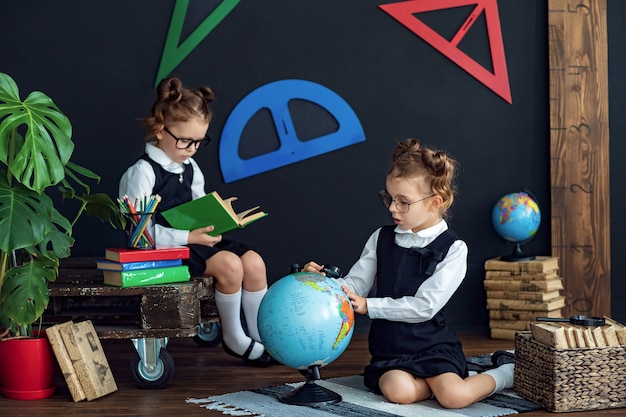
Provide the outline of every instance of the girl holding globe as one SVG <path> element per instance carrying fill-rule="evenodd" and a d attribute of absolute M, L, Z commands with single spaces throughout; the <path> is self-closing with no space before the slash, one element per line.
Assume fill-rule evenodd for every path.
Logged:
<path fill-rule="evenodd" d="M 464 241 L 449 229 L 445 218 L 454 198 L 454 179 L 457 162 L 444 153 L 421 146 L 416 139 L 409 139 L 397 145 L 393 153 L 392 164 L 387 173 L 386 188 L 379 193 L 382 202 L 389 210 L 395 226 L 382 226 L 369 237 L 359 259 L 345 277 L 338 279 L 351 302 L 356 313 L 368 315 L 371 320 L 369 347 L 372 358 L 364 370 L 364 382 L 367 387 L 384 396 L 391 402 L 405 404 L 436 398 L 444 408 L 463 408 L 496 392 L 513 386 L 514 364 L 510 363 L 470 376 L 460 340 L 447 325 L 443 312 L 445 306 L 462 282 L 466 274 L 468 249 Z M 305 271 L 323 273 L 323 266 L 312 261 L 304 266 Z"/>
<path fill-rule="evenodd" d="M 122 176 L 119 186 L 119 198 L 141 196 L 160 195 L 162 199 L 157 208 L 161 211 L 205 195 L 205 179 L 197 163 L 192 157 L 210 142 L 207 132 L 213 114 L 208 104 L 214 100 L 214 92 L 208 87 L 193 89 L 185 88 L 179 78 L 171 77 L 160 81 L 157 90 L 157 98 L 152 107 L 152 115 L 142 120 L 146 133 L 145 153 Z M 189 231 L 173 229 L 158 212 L 156 214 L 155 239 L 158 246 L 174 246 L 187 245 L 190 249 L 189 269 L 192 276 L 212 276 L 215 280 L 215 302 L 220 318 L 224 349 L 228 354 L 242 359 L 250 365 L 264 367 L 272 364 L 273 360 L 261 342 L 257 327 L 257 316 L 260 303 L 267 290 L 266 266 L 260 255 L 242 243 L 225 239 L 220 236 L 210 236 L 211 226 Z M 247 323 L 247 334 L 242 325 L 241 313 L 242 309 Z"/>

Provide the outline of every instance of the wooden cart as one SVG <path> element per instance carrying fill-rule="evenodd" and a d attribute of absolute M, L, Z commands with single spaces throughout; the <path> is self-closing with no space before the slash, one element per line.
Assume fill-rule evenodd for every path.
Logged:
<path fill-rule="evenodd" d="M 50 284 L 50 302 L 43 319 L 47 325 L 72 320 L 79 321 L 88 319 L 92 321 L 100 339 L 131 339 L 138 354 L 131 361 L 131 370 L 138 385 L 146 389 L 161 389 L 172 379 L 174 371 L 174 360 L 166 348 L 169 337 L 193 337 L 197 344 L 204 346 L 215 346 L 221 342 L 221 333 L 217 311 L 215 306 L 213 280 L 209 277 L 192 278 L 189 282 L 125 288 L 104 285 L 102 273 L 96 269 L 96 258 L 71 258 L 63 261 L 56 282 Z"/>

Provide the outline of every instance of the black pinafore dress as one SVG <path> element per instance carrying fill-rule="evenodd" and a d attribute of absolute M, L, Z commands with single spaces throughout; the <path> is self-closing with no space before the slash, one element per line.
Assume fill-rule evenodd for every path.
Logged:
<path fill-rule="evenodd" d="M 184 164 L 184 169 L 183 173 L 179 174 L 172 173 L 166 170 L 159 164 L 153 160 L 146 154 L 140 158 L 150 163 L 155 174 L 155 184 L 153 190 L 153 194 L 157 194 L 161 196 L 162 200 L 157 207 L 157 212 L 155 216 L 155 222 L 166 227 L 171 227 L 162 215 L 161 212 L 178 205 L 192 200 L 191 185 L 193 181 L 193 166 L 190 164 Z M 223 238 L 221 242 L 212 247 L 194 244 L 187 245 L 190 249 L 190 257 L 187 261 L 191 276 L 195 277 L 199 276 L 203 276 L 206 268 L 206 260 L 221 250 L 226 250 L 241 256 L 251 248 L 243 243 Z"/>
<path fill-rule="evenodd" d="M 419 323 L 410 323 L 380 319 L 372 319 L 369 335 L 369 349 L 372 356 L 370 364 L 364 369 L 364 382 L 367 387 L 380 394 L 378 381 L 385 372 L 395 369 L 404 370 L 420 378 L 427 378 L 449 372 L 453 372 L 464 378 L 468 376 L 468 369 L 461 342 L 453 331 L 447 326 L 443 311 L 439 311 L 430 321 Z M 452 244 L 458 237 L 455 233 L 447 230 L 424 248 L 403 248 L 395 243 L 394 226 L 382 226 L 379 236 L 377 247 L 377 274 L 376 297 L 384 297 L 399 298 L 403 296 L 414 296 L 421 284 L 432 275 L 438 263 L 443 260 Z"/>

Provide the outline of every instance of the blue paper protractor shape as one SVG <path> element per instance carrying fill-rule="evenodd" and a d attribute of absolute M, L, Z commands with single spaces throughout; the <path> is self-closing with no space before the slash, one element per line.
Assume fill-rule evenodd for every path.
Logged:
<path fill-rule="evenodd" d="M 365 141 L 365 135 L 359 119 L 344 99 L 328 88 L 316 83 L 304 80 L 288 79 L 269 83 L 251 92 L 238 103 L 229 116 L 222 131 L 219 147 L 219 159 L 224 182 L 228 183 L 301 161 Z M 304 100 L 315 104 L 326 110 L 337 121 L 338 129 L 330 133 L 305 141 L 299 140 L 288 105 L 291 100 Z M 267 109 L 271 115 L 279 142 L 278 149 L 259 155 L 243 159 L 238 152 L 243 131 L 250 119 L 262 109 Z"/>

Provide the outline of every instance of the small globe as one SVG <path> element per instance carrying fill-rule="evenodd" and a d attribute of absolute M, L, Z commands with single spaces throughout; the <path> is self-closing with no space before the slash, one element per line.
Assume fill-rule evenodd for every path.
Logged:
<path fill-rule="evenodd" d="M 528 193 L 522 192 L 517 192 L 508 194 L 499 199 L 494 206 L 492 212 L 492 224 L 495 230 L 504 240 L 518 244 L 523 243 L 534 237 L 539 227 L 541 220 L 541 215 L 539 207 L 537 203 Z"/>
<path fill-rule="evenodd" d="M 258 327 L 262 342 L 270 354 L 279 362 L 294 369 L 303 370 L 316 366 L 323 367 L 337 359 L 347 347 L 352 337 L 354 326 L 354 313 L 350 301 L 336 281 L 316 273 L 298 272 L 286 276 L 275 282 L 269 289 L 262 300 L 258 314 Z"/>

